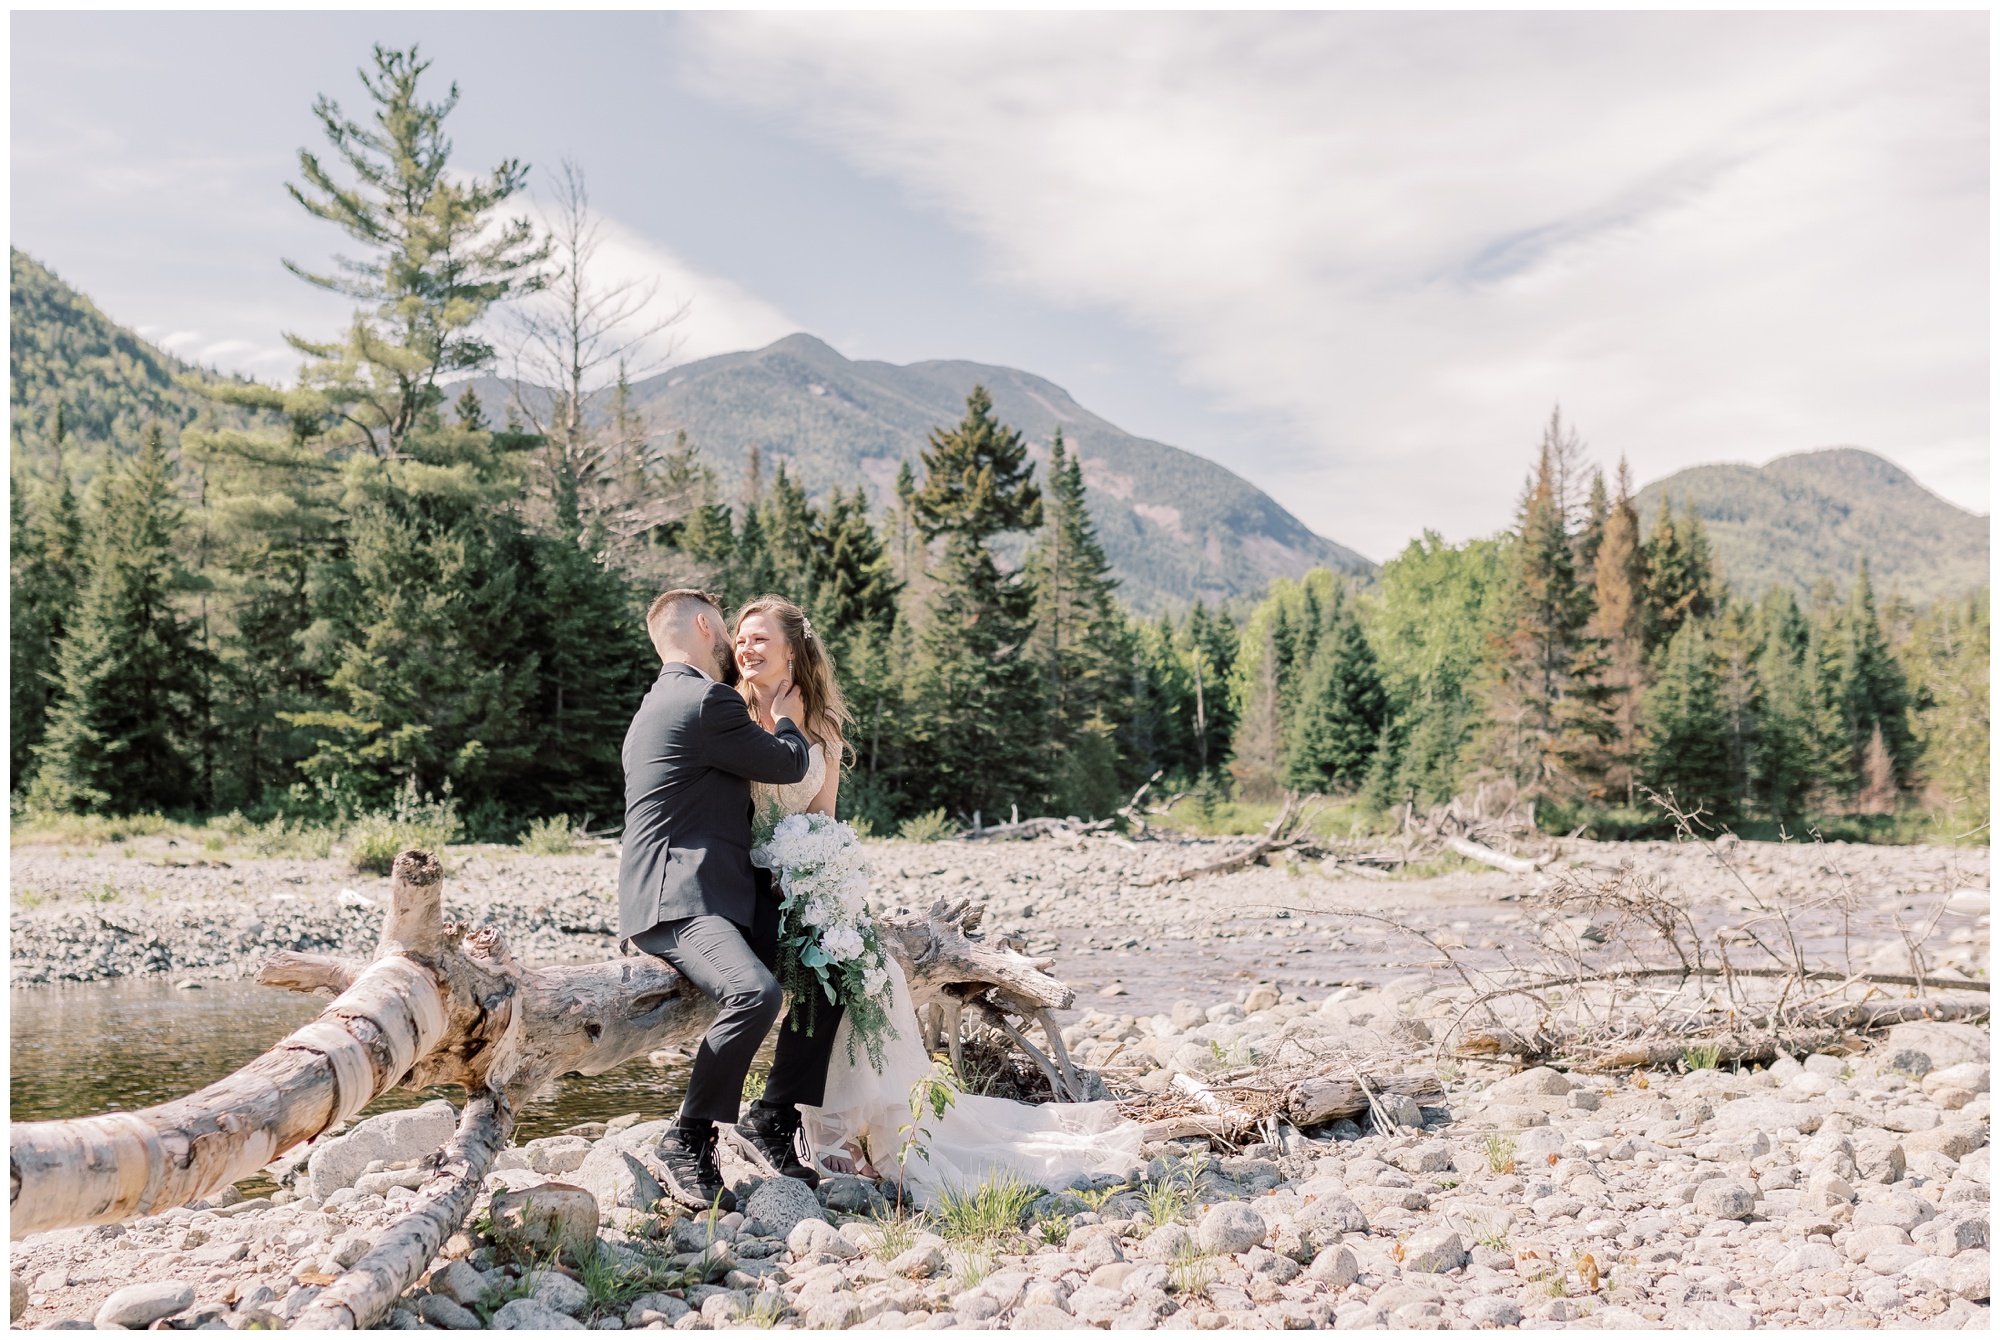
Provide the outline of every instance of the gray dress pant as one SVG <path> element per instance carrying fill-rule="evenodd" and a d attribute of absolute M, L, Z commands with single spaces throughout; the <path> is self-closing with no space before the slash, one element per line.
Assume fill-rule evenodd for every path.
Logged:
<path fill-rule="evenodd" d="M 760 898 L 758 932 L 752 935 L 722 916 L 709 915 L 660 923 L 632 937 L 632 945 L 667 962 L 718 1003 L 719 1012 L 697 1051 L 680 1117 L 730 1123 L 738 1121 L 743 1086 L 757 1052 L 783 1007 L 783 991 L 770 968 L 776 957 L 776 908 L 767 898 Z M 758 1105 L 789 1113 L 799 1104 L 821 1104 L 835 1035 L 844 1012 L 821 999 L 815 1012 L 812 1035 L 790 1025 L 780 1031 L 771 1075 Z"/>

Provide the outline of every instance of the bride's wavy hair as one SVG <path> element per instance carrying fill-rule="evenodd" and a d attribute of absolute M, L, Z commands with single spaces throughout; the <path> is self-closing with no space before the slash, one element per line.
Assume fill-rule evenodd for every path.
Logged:
<path fill-rule="evenodd" d="M 830 654 L 803 609 L 782 596 L 764 595 L 739 608 L 732 622 L 732 657 L 735 632 L 748 616 L 761 614 L 777 623 L 788 645 L 792 663 L 791 677 L 800 691 L 806 720 L 799 723 L 809 736 L 829 746 L 837 766 L 845 763 L 845 732 L 851 718 L 838 683 Z M 754 713 L 759 709 L 756 687 L 744 678 L 736 687 Z"/>

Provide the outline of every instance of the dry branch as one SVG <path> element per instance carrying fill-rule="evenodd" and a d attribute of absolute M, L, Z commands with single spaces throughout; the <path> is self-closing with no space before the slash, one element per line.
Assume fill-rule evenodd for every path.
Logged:
<path fill-rule="evenodd" d="M 1154 875 L 1133 882 L 1135 887 L 1151 887 L 1211 875 L 1225 874 L 1250 865 L 1272 851 L 1290 845 L 1298 828 L 1309 811 L 1297 792 L 1287 792 L 1278 814 L 1267 827 L 1263 835 L 1245 848 L 1225 858 L 1173 872 Z"/>
<path fill-rule="evenodd" d="M 1513 874 L 1523 875 L 1536 873 L 1553 859 L 1552 854 L 1536 861 L 1510 856 L 1467 838 L 1459 836 L 1448 836 L 1443 839 L 1444 846 L 1460 855 Z"/>

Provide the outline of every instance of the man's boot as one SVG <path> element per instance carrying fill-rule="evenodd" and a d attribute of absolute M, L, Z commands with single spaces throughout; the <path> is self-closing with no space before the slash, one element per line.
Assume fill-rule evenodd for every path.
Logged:
<path fill-rule="evenodd" d="M 723 1185 L 715 1155 L 718 1132 L 714 1122 L 683 1117 L 658 1144 L 655 1154 L 664 1168 L 662 1184 L 670 1199 L 688 1210 L 703 1211 L 718 1208 L 725 1213 L 735 1210 L 735 1196 Z"/>
<path fill-rule="evenodd" d="M 765 1177 L 786 1176 L 800 1181 L 810 1188 L 817 1188 L 820 1180 L 818 1173 L 804 1163 L 799 1156 L 800 1115 L 795 1107 L 786 1110 L 754 1103 L 743 1119 L 728 1130 L 730 1137 L 747 1161 Z"/>

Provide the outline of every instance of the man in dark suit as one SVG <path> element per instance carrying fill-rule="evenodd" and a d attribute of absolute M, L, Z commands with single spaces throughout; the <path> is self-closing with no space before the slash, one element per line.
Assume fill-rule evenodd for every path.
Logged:
<path fill-rule="evenodd" d="M 788 681 L 772 702 L 776 732 L 765 732 L 724 678 L 735 679 L 726 623 L 716 599 L 698 591 L 676 589 L 657 598 L 646 620 L 663 668 L 630 725 L 622 750 L 627 807 L 619 875 L 619 936 L 634 946 L 671 964 L 721 1007 L 697 1054 L 679 1120 L 657 1149 L 670 1196 L 689 1208 L 734 1207 L 734 1196 L 723 1186 L 714 1155 L 719 1123 L 730 1126 L 735 1142 L 765 1175 L 787 1174 L 818 1184 L 796 1154 L 800 1103 L 820 1104 L 839 1012 L 820 1009 L 811 1037 L 794 1028 L 782 1031 L 766 1093 L 739 1125 L 740 1095 L 753 1058 L 782 1008 L 783 993 L 771 970 L 777 951 L 778 901 L 769 872 L 751 865 L 752 782 L 787 785 L 802 781 L 810 765 L 809 744 L 796 723 L 802 714 L 801 696 Z"/>

